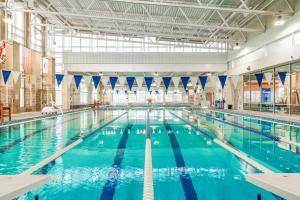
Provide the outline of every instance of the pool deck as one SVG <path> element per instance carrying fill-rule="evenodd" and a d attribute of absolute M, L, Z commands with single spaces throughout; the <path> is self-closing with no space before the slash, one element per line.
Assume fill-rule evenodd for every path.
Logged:
<path fill-rule="evenodd" d="M 27 175 L 23 176 L 17 175 L 1 175 L 0 178 L 0 186 L 1 184 L 0 191 L 0 199 L 3 200 L 14 199 L 47 183 L 51 180 L 49 175 Z"/>
<path fill-rule="evenodd" d="M 299 200 L 300 198 L 300 187 L 299 189 L 300 181 L 300 173 L 262 173 L 260 174 L 250 174 L 246 175 L 246 180 L 251 183 L 255 185 L 273 193 L 279 196 L 289 200 Z"/>

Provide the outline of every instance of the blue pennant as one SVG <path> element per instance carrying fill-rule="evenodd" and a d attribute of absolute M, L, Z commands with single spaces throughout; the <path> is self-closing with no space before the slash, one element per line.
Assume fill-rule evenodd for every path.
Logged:
<path fill-rule="evenodd" d="M 109 77 L 110 82 L 111 84 L 112 90 L 114 90 L 116 83 L 118 79 L 118 77 L 116 77 L 112 76 L 114 77 Z"/>
<path fill-rule="evenodd" d="M 282 85 L 284 85 L 286 77 L 287 72 L 278 72 L 279 77 L 281 81 Z"/>
<path fill-rule="evenodd" d="M 170 82 L 172 78 L 170 77 L 163 77 L 163 81 L 165 86 L 166 92 L 167 94 L 168 91 L 168 87 L 169 89 Z"/>
<path fill-rule="evenodd" d="M 135 77 L 127 77 L 127 79 L 126 77 L 127 81 L 130 91 L 132 90 L 132 87 L 134 83 L 135 79 Z"/>
<path fill-rule="evenodd" d="M 224 89 L 227 77 L 226 75 L 222 75 L 218 76 L 218 77 L 222 87 L 222 89 Z"/>
<path fill-rule="evenodd" d="M 259 74 L 255 74 L 259 87 L 261 87 L 262 81 L 264 74 L 262 73 L 257 73 Z"/>
<path fill-rule="evenodd" d="M 92 78 L 94 85 L 94 86 L 96 90 L 98 86 L 101 79 L 101 77 L 99 76 L 92 76 Z"/>
<path fill-rule="evenodd" d="M 64 76 L 64 74 L 56 74 L 55 77 L 57 82 L 58 88 L 60 86 L 63 80 Z"/>
<path fill-rule="evenodd" d="M 184 89 L 186 92 L 187 94 L 187 85 L 190 78 L 191 77 L 181 77 L 181 79 Z"/>
<path fill-rule="evenodd" d="M 6 70 L 2 70 L 3 79 L 5 84 L 5 86 L 10 76 L 11 72 L 12 71 Z"/>
<path fill-rule="evenodd" d="M 75 85 L 76 83 L 76 88 L 78 89 L 81 82 L 81 80 L 83 76 L 81 75 L 74 75 Z"/>
<path fill-rule="evenodd" d="M 148 91 L 150 90 L 153 79 L 153 77 L 144 77 L 144 81 L 145 80 Z"/>
<path fill-rule="evenodd" d="M 208 76 L 199 76 L 199 79 L 203 90 L 205 90 L 205 86 L 208 78 Z"/>

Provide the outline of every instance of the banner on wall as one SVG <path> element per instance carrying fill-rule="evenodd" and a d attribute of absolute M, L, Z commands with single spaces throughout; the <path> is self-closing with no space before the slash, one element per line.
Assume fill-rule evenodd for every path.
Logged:
<path fill-rule="evenodd" d="M 115 88 L 116 82 L 117 84 L 118 77 L 114 76 L 110 77 L 109 76 L 109 80 L 111 84 L 112 90 L 116 89 Z"/>
<path fill-rule="evenodd" d="M 0 40 L 0 64 L 5 64 L 6 60 L 6 41 L 2 40 L 1 42 Z"/>
<path fill-rule="evenodd" d="M 195 92 L 196 89 L 198 80 L 198 77 L 194 77 L 194 76 L 190 78 L 191 83 Z"/>
<path fill-rule="evenodd" d="M 135 77 L 128 77 L 126 78 L 129 89 L 131 92 L 135 79 Z"/>
<path fill-rule="evenodd" d="M 191 77 L 181 77 L 181 79 L 183 86 L 185 92 L 187 93 L 187 85 L 190 78 Z"/>
<path fill-rule="evenodd" d="M 101 77 L 99 76 L 92 76 L 92 78 L 94 85 L 94 86 L 96 90 L 98 86 L 101 79 Z"/>
<path fill-rule="evenodd" d="M 282 85 L 286 84 L 285 83 L 286 76 L 287 72 L 278 72 L 279 77 L 281 81 Z"/>
<path fill-rule="evenodd" d="M 75 84 L 77 89 L 79 88 L 81 81 L 83 77 L 82 75 L 74 75 Z"/>
<path fill-rule="evenodd" d="M 227 76 L 225 75 L 219 75 L 219 77 L 218 75 L 219 79 L 222 89 L 224 89 L 226 82 Z"/>
<path fill-rule="evenodd" d="M 180 80 L 180 77 L 172 77 L 172 78 L 174 85 L 175 88 L 178 88 Z"/>
<path fill-rule="evenodd" d="M 15 84 L 18 82 L 21 72 L 19 71 L 12 71 L 12 77 Z"/>
<path fill-rule="evenodd" d="M 55 76 L 58 87 L 60 86 L 63 80 L 64 76 L 64 74 L 55 74 Z"/>
<path fill-rule="evenodd" d="M 268 72 L 264 74 L 266 80 L 269 85 L 270 85 L 271 81 L 272 83 L 273 73 L 272 72 Z"/>
<path fill-rule="evenodd" d="M 2 70 L 2 74 L 4 83 L 6 85 L 11 73 L 11 71 L 9 70 Z"/>
<path fill-rule="evenodd" d="M 236 88 L 239 81 L 239 76 L 237 75 L 233 75 L 235 76 L 231 76 L 231 80 L 234 87 L 235 88 Z"/>
<path fill-rule="evenodd" d="M 153 77 L 144 77 L 144 78 L 148 91 L 150 91 L 151 86 L 153 79 Z M 151 94 L 151 93 L 150 92 L 150 94 Z"/>
<path fill-rule="evenodd" d="M 207 76 L 199 76 L 199 79 L 203 90 L 205 90 L 205 86 L 208 78 Z"/>
<path fill-rule="evenodd" d="M 264 75 L 263 73 L 258 73 L 256 74 L 255 74 L 259 87 L 261 87 L 262 82 Z"/>
<path fill-rule="evenodd" d="M 166 92 L 167 94 L 169 86 L 170 85 L 171 77 L 163 77 L 163 82 L 165 86 Z"/>
<path fill-rule="evenodd" d="M 139 89 L 141 89 L 143 85 L 144 79 L 143 77 L 136 77 L 136 81 Z"/>

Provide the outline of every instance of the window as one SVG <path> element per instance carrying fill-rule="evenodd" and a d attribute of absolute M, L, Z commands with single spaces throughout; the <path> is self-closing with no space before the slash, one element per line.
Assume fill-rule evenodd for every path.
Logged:
<path fill-rule="evenodd" d="M 261 90 L 261 110 L 267 112 L 273 112 L 274 92 L 273 83 L 273 78 L 274 76 L 273 71 L 273 67 L 272 69 L 266 70 L 263 71 L 264 77 L 262 81 Z"/>
<path fill-rule="evenodd" d="M 250 102 L 251 104 L 250 99 L 250 78 L 249 74 L 245 75 L 244 74 L 243 81 L 243 89 L 244 93 L 243 108 L 245 110 L 250 110 Z"/>
<path fill-rule="evenodd" d="M 30 44 L 31 48 L 38 51 L 42 51 L 42 27 L 41 25 L 42 21 L 40 16 L 35 14 L 31 14 L 30 17 L 30 22 L 31 26 L 30 33 Z"/>
<path fill-rule="evenodd" d="M 296 64 L 292 64 L 291 69 L 291 114 L 300 114 L 300 63 L 294 63 Z"/>
<path fill-rule="evenodd" d="M 13 14 L 13 18 L 14 22 L 13 24 L 7 24 L 7 39 L 9 40 L 13 40 L 23 45 L 24 45 L 24 13 L 19 11 L 16 11 L 11 14 Z"/>
<path fill-rule="evenodd" d="M 290 102 L 289 101 L 290 97 L 289 93 L 291 92 L 289 91 L 290 85 L 290 74 L 289 65 L 285 65 L 287 66 L 277 67 L 275 69 L 275 74 L 274 78 L 275 88 L 275 112 L 282 113 L 289 113 L 289 106 Z"/>
<path fill-rule="evenodd" d="M 250 74 L 250 98 L 251 100 L 250 109 L 256 111 L 260 111 L 261 97 L 261 89 L 258 84 L 255 73 L 251 73 L 253 74 Z M 261 72 L 256 72 L 259 73 Z"/>

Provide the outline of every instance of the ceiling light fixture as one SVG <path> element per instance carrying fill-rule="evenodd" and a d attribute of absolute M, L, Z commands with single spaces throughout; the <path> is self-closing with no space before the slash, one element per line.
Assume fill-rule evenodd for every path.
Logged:
<path fill-rule="evenodd" d="M 241 48 L 239 44 L 240 43 L 236 43 L 234 47 L 234 50 L 237 50 Z"/>
<path fill-rule="evenodd" d="M 103 73 L 101 72 L 100 71 L 99 76 L 103 76 Z"/>
<path fill-rule="evenodd" d="M 155 72 L 154 75 L 157 76 L 158 76 L 158 72 Z"/>
<path fill-rule="evenodd" d="M 284 24 L 285 22 L 285 21 L 281 15 L 277 16 L 277 17 L 274 23 L 275 26 L 280 26 Z"/>

